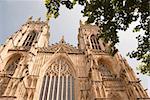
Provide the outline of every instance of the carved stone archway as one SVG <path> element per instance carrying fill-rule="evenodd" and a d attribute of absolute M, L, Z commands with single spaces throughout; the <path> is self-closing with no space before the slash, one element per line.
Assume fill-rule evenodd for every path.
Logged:
<path fill-rule="evenodd" d="M 53 100 L 54 98 L 54 100 L 58 99 L 57 100 L 61 99 L 62 100 L 74 100 L 75 96 L 74 95 L 74 71 L 72 70 L 72 66 L 70 62 L 66 59 L 65 58 L 60 56 L 61 57 L 59 57 L 52 61 L 52 62 L 49 66 L 45 73 L 41 89 L 40 96 L 40 100 L 46 100 L 44 99 L 49 100 L 49 99 Z"/>

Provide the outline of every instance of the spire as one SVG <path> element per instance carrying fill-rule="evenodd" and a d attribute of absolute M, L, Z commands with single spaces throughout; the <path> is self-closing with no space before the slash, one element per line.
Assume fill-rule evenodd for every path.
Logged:
<path fill-rule="evenodd" d="M 40 16 L 39 19 L 38 17 L 36 21 L 40 22 L 41 18 Z"/>
<path fill-rule="evenodd" d="M 3 61 L 3 60 L 0 54 L 0 59 L 2 63 Z"/>
<path fill-rule="evenodd" d="M 80 20 L 80 26 L 84 25 L 83 24 L 82 20 Z"/>
<path fill-rule="evenodd" d="M 59 42 L 60 43 L 65 43 L 64 36 L 64 34 Z"/>
<path fill-rule="evenodd" d="M 47 16 L 46 22 L 50 22 L 48 21 L 52 18 L 52 14 L 47 13 L 46 18 Z"/>
<path fill-rule="evenodd" d="M 30 16 L 27 21 L 27 22 L 32 21 L 32 17 L 34 16 Z"/>
<path fill-rule="evenodd" d="M 48 18 L 45 22 L 47 25 L 49 22 Z"/>

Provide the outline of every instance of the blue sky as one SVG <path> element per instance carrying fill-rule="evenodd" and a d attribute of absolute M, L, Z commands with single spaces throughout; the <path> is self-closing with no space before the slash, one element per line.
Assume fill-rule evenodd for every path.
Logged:
<path fill-rule="evenodd" d="M 33 16 L 33 19 L 40 17 L 43 19 L 41 20 L 45 20 L 46 9 L 43 3 L 43 0 L 0 0 L 0 44 L 4 43 L 4 42 L 8 36 L 12 34 L 20 28 L 22 24 L 24 24 L 28 18 L 28 17 Z M 77 37 L 79 25 L 79 21 L 82 17 L 82 15 L 80 12 L 82 8 L 81 6 L 75 6 L 75 9 L 71 10 L 66 9 L 65 7 L 61 7 L 60 16 L 56 19 L 52 19 L 49 24 L 50 24 L 50 44 L 53 43 L 55 43 L 59 41 L 62 35 L 66 36 L 65 37 L 66 42 L 67 42 L 75 46 L 77 45 Z M 136 67 L 138 64 L 138 63 L 135 59 L 131 59 L 127 57 L 126 56 L 127 52 L 131 51 L 136 48 L 137 44 L 137 42 L 135 38 L 139 33 L 133 33 L 132 31 L 133 27 L 139 22 L 135 22 L 131 24 L 129 29 L 125 32 L 121 31 L 119 32 L 120 42 L 121 43 L 117 44 L 117 47 L 122 55 L 127 59 L 129 63 L 136 72 L 137 72 Z M 142 75 L 141 74 L 137 76 L 142 80 L 142 84 L 144 85 L 144 88 L 148 88 L 149 89 L 148 91 L 150 92 L 150 79 L 148 76 Z"/>

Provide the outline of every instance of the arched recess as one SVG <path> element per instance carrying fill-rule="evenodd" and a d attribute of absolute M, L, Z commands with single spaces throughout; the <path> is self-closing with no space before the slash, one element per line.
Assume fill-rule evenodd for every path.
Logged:
<path fill-rule="evenodd" d="M 91 48 L 97 50 L 101 50 L 101 48 L 99 40 L 97 35 L 93 35 L 93 33 L 90 37 L 90 42 Z"/>
<path fill-rule="evenodd" d="M 14 74 L 16 70 L 19 65 L 19 63 L 22 57 L 22 54 L 16 53 L 11 55 L 7 58 L 5 59 L 8 59 L 6 63 L 2 72 L 3 75 L 4 73 L 6 77 L 1 78 L 0 81 L 1 81 L 0 85 L 0 89 L 4 90 L 2 91 L 0 91 L 0 95 L 3 95 L 5 93 L 6 89 L 8 86 L 11 78 Z"/>
<path fill-rule="evenodd" d="M 109 72 L 113 75 L 117 73 L 117 69 L 115 68 L 119 68 L 116 66 L 118 66 L 114 59 L 110 56 L 103 56 L 97 59 L 97 63 L 99 67 L 102 66 L 102 67 L 106 67 L 106 70 L 109 71 L 108 74 Z"/>
<path fill-rule="evenodd" d="M 102 96 L 100 94 L 100 90 L 98 86 L 96 87 L 97 97 L 98 97 Z"/>
<path fill-rule="evenodd" d="M 112 76 L 112 74 L 108 67 L 108 65 L 102 62 L 99 62 L 98 64 L 99 68 L 99 72 L 100 71 L 102 76 Z"/>
<path fill-rule="evenodd" d="M 44 73 L 41 85 L 39 100 L 74 100 L 75 98 L 75 80 L 74 82 L 75 77 L 76 73 L 75 75 L 75 69 L 74 71 L 73 65 L 71 61 L 68 57 L 60 55 L 50 61 L 47 66 L 48 66 L 44 72 Z"/>
<path fill-rule="evenodd" d="M 20 54 L 15 54 L 11 55 L 11 56 L 7 62 L 5 66 L 4 70 L 6 73 L 7 74 L 11 75 L 12 76 L 15 72 L 16 68 L 17 68 L 22 57 L 22 55 Z"/>
<path fill-rule="evenodd" d="M 119 93 L 109 93 L 107 96 L 107 98 L 110 98 L 112 100 L 123 100 L 123 99 L 120 95 Z"/>

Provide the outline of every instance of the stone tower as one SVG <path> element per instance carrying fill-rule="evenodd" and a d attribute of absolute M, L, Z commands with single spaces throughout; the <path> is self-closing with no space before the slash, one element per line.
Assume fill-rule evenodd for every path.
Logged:
<path fill-rule="evenodd" d="M 126 60 L 117 53 L 113 57 L 107 52 L 108 44 L 105 44 L 102 40 L 98 39 L 97 33 L 100 31 L 98 27 L 94 25 L 84 24 L 83 25 L 81 21 L 78 36 L 78 47 L 74 47 L 71 45 L 65 42 L 64 37 L 56 44 L 49 44 L 49 27 L 48 22 L 40 21 L 40 18 L 35 21 L 33 21 L 31 16 L 26 23 L 21 26 L 20 30 L 19 30 L 7 39 L 5 44 L 0 47 L 0 100 L 150 100 L 146 92 L 141 85 L 139 79 L 137 79 L 132 69 L 128 64 Z"/>

